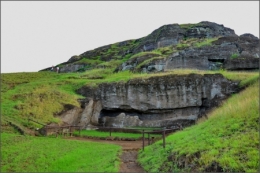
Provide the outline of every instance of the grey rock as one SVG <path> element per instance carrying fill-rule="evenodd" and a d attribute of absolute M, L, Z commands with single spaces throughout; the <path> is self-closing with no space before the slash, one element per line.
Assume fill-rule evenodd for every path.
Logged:
<path fill-rule="evenodd" d="M 81 109 L 77 107 L 74 107 L 62 113 L 59 117 L 62 121 L 70 125 L 74 125 L 78 124 L 79 119 L 81 118 L 80 113 L 81 113 Z"/>
<path fill-rule="evenodd" d="M 85 65 L 75 64 L 66 64 L 68 65 L 64 65 L 64 66 L 60 68 L 60 72 L 75 72 L 85 67 Z"/>
<path fill-rule="evenodd" d="M 174 75 L 158 77 L 152 77 L 148 79 L 135 79 L 131 80 L 126 83 L 118 83 L 102 84 L 90 95 L 86 91 L 89 89 L 84 87 L 78 90 L 79 93 L 87 97 L 93 97 L 101 103 L 95 114 L 95 119 L 99 118 L 103 119 L 103 125 L 108 126 L 120 127 L 129 126 L 136 126 L 159 127 L 173 125 L 177 122 L 187 122 L 192 123 L 207 110 L 217 105 L 230 94 L 237 92 L 238 88 L 238 83 L 229 81 L 219 74 L 211 75 L 200 75 L 193 74 L 189 75 Z"/>
<path fill-rule="evenodd" d="M 142 122 L 139 118 L 138 116 L 131 116 L 125 114 L 125 113 L 121 113 L 115 117 L 111 117 L 107 116 L 102 117 L 102 119 L 104 123 L 105 126 L 114 127 L 122 128 L 124 127 L 135 126 L 139 126 L 143 123 Z"/>
<path fill-rule="evenodd" d="M 93 111 L 93 106 L 94 102 L 92 99 L 87 103 L 89 104 L 85 107 L 83 112 L 82 112 L 80 121 L 78 125 L 86 127 L 86 125 L 88 125 L 90 123 Z"/>

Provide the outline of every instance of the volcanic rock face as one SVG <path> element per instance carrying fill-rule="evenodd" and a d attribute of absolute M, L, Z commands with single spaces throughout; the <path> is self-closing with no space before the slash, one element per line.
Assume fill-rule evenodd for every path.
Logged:
<path fill-rule="evenodd" d="M 212 45 L 201 47 L 191 47 L 175 52 L 168 56 L 162 59 L 154 60 L 149 63 L 145 64 L 141 66 L 141 72 L 157 72 L 161 71 L 178 69 L 183 68 L 195 69 L 204 70 L 216 70 L 220 69 L 235 70 L 244 70 L 259 69 L 259 39 L 250 34 L 244 34 L 239 37 L 237 36 L 222 37 L 217 40 L 212 42 Z M 133 71 L 138 65 L 137 61 L 131 59 L 125 62 Z M 122 64 L 122 67 L 117 68 L 124 70 L 124 64 Z M 139 57 L 140 60 L 143 57 Z"/>
<path fill-rule="evenodd" d="M 130 62 L 126 62 L 120 66 L 118 70 L 131 70 L 135 67 L 136 63 L 128 58 L 140 52 L 148 52 L 160 48 L 172 45 L 178 45 L 181 41 L 190 39 L 221 38 L 226 37 L 219 40 L 219 46 L 216 44 L 207 51 L 198 49 L 193 50 L 192 46 L 180 52 L 179 51 L 180 57 L 176 57 L 188 62 L 187 64 L 180 64 L 170 67 L 170 60 L 167 60 L 168 64 L 166 68 L 164 68 L 167 61 L 154 61 L 143 68 L 143 72 L 160 71 L 168 69 L 173 69 L 177 67 L 184 68 L 182 67 L 205 69 L 211 69 L 226 68 L 223 65 L 223 60 L 229 58 L 231 53 L 238 52 L 240 56 L 248 55 L 259 58 L 259 47 L 259 39 L 250 34 L 244 34 L 238 37 L 233 30 L 213 22 L 204 21 L 196 24 L 185 24 L 181 25 L 177 24 L 173 24 L 165 25 L 155 30 L 150 34 L 142 38 L 124 41 L 117 43 L 104 46 L 91 50 L 85 52 L 79 55 L 72 56 L 68 61 L 60 64 L 60 72 L 67 72 L 84 71 L 91 68 L 96 67 L 96 64 L 110 61 L 114 59 L 129 59 Z M 222 61 L 218 62 L 212 61 L 208 58 L 207 62 L 205 58 L 211 50 L 212 48 L 214 57 L 219 56 Z M 228 64 L 228 69 L 237 69 L 237 66 L 233 67 Z M 189 52 L 194 52 L 197 56 L 190 56 Z M 202 67 L 196 64 L 201 60 L 202 62 Z M 217 54 L 217 50 L 225 51 Z M 52 69 L 50 68 L 43 69 L 43 71 Z M 235 51 L 233 46 L 237 46 Z M 247 66 L 243 68 L 253 68 Z M 168 58 L 171 59 L 172 55 Z M 139 59 L 143 59 L 140 56 Z"/>
<path fill-rule="evenodd" d="M 166 47 L 164 46 L 174 45 L 178 44 L 180 40 L 191 38 L 211 38 L 219 36 L 237 36 L 233 30 L 229 28 L 227 28 L 222 25 L 221 25 L 211 22 L 204 21 L 197 24 L 186 24 L 182 25 L 176 24 L 165 25 L 157 29 L 151 33 L 151 34 L 144 38 L 140 44 L 133 52 L 136 53 L 143 51 L 150 51 L 156 49 L 160 47 Z"/>
<path fill-rule="evenodd" d="M 131 80 L 126 83 L 119 83 L 101 84 L 95 89 L 84 87 L 78 90 L 79 93 L 87 97 L 90 101 L 86 107 L 84 112 L 86 112 L 90 109 L 92 110 L 86 118 L 89 121 L 85 122 L 81 121 L 81 125 L 86 125 L 88 123 L 97 125 L 97 119 L 100 125 L 107 126 L 121 127 L 126 126 L 139 126 L 156 127 L 171 126 L 178 122 L 183 124 L 184 126 L 194 122 L 200 116 L 204 114 L 208 109 L 218 105 L 222 99 L 235 92 L 237 92 L 238 87 L 237 84 L 226 79 L 220 74 L 210 75 L 202 75 L 193 74 L 189 75 L 172 75 L 168 76 L 154 77 L 147 79 L 135 79 Z M 98 104 L 98 110 L 94 105 Z"/>

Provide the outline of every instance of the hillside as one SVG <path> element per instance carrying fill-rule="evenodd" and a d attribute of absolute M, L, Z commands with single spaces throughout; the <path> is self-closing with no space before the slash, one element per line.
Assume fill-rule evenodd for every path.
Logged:
<path fill-rule="evenodd" d="M 259 170 L 259 87 L 259 83 L 255 81 L 255 83 L 242 92 L 234 95 L 230 98 L 220 107 L 209 114 L 208 119 L 206 119 L 193 126 L 171 135 L 166 138 L 166 148 L 162 149 L 162 140 L 150 146 L 146 147 L 144 152 L 140 151 L 139 160 L 146 171 L 151 172 L 180 172 L 178 171 L 191 172 L 258 172 Z"/>
<path fill-rule="evenodd" d="M 157 142 L 150 146 L 146 147 L 144 152 L 139 151 L 139 160 L 144 169 L 149 172 L 193 171 L 256 172 L 259 166 L 258 152 L 259 142 L 258 130 L 259 118 L 259 39 L 250 34 L 236 35 L 234 30 L 212 22 L 201 22 L 197 24 L 171 24 L 160 27 L 144 38 L 129 40 L 100 47 L 72 57 L 68 61 L 53 67 L 60 67 L 60 72 L 50 71 L 51 67 L 36 72 L 12 73 L 1 74 L 1 133 L 4 134 L 5 154 L 9 152 L 8 143 L 19 138 L 13 133 L 35 136 L 42 136 L 36 129 L 42 128 L 44 124 L 67 125 L 78 125 L 85 129 L 103 127 L 164 127 L 171 128 L 180 123 L 185 129 L 166 137 L 166 150 L 161 149 L 162 141 Z M 117 170 L 118 161 L 113 157 L 113 166 L 106 170 Z M 29 144 L 36 137 L 24 138 Z M 119 148 L 114 148 L 114 152 L 119 152 Z M 5 164 L 9 163 L 5 159 Z"/>
<path fill-rule="evenodd" d="M 171 24 L 160 27 L 145 37 L 139 39 L 120 42 L 85 52 L 78 56 L 74 56 L 64 63 L 60 64 L 60 74 L 50 72 L 48 68 L 38 73 L 25 73 L 1 74 L 2 111 L 3 119 L 2 124 L 7 126 L 11 123 L 17 129 L 37 128 L 42 126 L 27 120 L 28 118 L 47 124 L 52 122 L 61 124 L 66 123 L 76 125 L 98 125 L 107 120 L 108 126 L 120 120 L 108 118 L 123 112 L 128 125 L 155 126 L 165 126 L 164 120 L 168 123 L 170 117 L 172 123 L 167 124 L 170 126 L 181 120 L 183 124 L 192 124 L 194 120 L 204 115 L 214 107 L 219 105 L 223 99 L 240 90 L 238 85 L 240 80 L 244 80 L 256 77 L 253 73 L 236 76 L 237 73 L 225 72 L 225 69 L 252 70 L 259 68 L 259 39 L 250 34 L 244 34 L 238 37 L 233 30 L 212 22 L 201 22 L 197 24 Z M 152 119 L 162 121 L 160 125 L 155 125 Z M 128 119 L 135 116 L 140 117 L 130 120 L 138 124 L 129 123 Z M 103 88 L 112 88 L 109 92 L 103 93 Z M 95 110 L 92 115 L 87 113 L 91 109 Z M 135 83 L 140 83 L 141 88 L 136 87 Z M 214 75 L 220 72 L 224 77 Z M 152 93 L 160 93 L 160 98 Z M 116 105 L 108 105 L 104 103 L 116 103 Z M 118 96 L 113 99 L 115 90 Z M 156 89 L 149 88 L 151 83 Z M 121 96 L 127 99 L 119 101 Z M 64 72 L 78 72 L 82 73 L 61 73 Z M 123 84 L 116 84 L 120 81 L 124 81 Z M 142 82 L 143 78 L 147 78 L 146 82 Z M 132 86 L 131 93 L 127 93 Z M 188 73 L 199 74 L 194 76 Z M 142 80 L 133 80 L 138 77 Z M 194 89 L 197 91 L 194 96 Z M 117 87 L 122 88 L 117 91 Z M 180 118 L 175 119 L 176 115 Z M 105 93 L 107 98 L 103 97 Z M 184 115 L 188 117 L 183 119 Z"/>

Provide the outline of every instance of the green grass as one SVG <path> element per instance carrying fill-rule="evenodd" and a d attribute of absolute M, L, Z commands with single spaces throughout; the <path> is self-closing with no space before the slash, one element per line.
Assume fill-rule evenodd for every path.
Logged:
<path fill-rule="evenodd" d="M 39 126 L 34 123 L 28 123 L 27 119 L 29 117 L 44 123 L 51 122 L 56 122 L 59 120 L 53 116 L 62 111 L 64 104 L 70 104 L 79 107 L 79 103 L 77 102 L 77 98 L 83 97 L 75 93 L 75 90 L 79 87 L 86 83 L 82 78 L 77 80 L 78 74 L 74 73 L 70 74 L 59 74 L 51 72 L 39 72 L 37 73 L 21 73 L 5 74 L 1 74 L 1 83 L 4 87 L 1 90 L 1 96 L 2 116 L 9 117 L 9 121 L 10 120 L 24 126 L 33 128 Z"/>
<path fill-rule="evenodd" d="M 68 140 L 57 138 L 35 137 L 24 136 L 2 133 L 1 134 L 1 172 L 119 172 L 119 160 L 118 156 L 121 152 L 121 147 L 116 145 L 99 143 Z"/>
<path fill-rule="evenodd" d="M 99 58 L 95 59 L 82 58 L 81 60 L 74 62 L 74 64 L 80 64 L 78 63 L 83 64 L 81 63 L 86 64 L 90 65 L 95 66 L 104 62 L 104 61 L 99 60 Z"/>
<path fill-rule="evenodd" d="M 96 67 L 107 68 L 113 68 L 113 69 L 117 67 L 118 66 L 124 62 L 121 60 L 112 60 L 110 61 L 101 63 Z"/>
<path fill-rule="evenodd" d="M 218 40 L 218 38 L 210 38 L 206 39 L 201 42 L 199 42 L 195 43 L 195 47 L 199 47 L 210 46 L 212 45 L 212 42 Z"/>
<path fill-rule="evenodd" d="M 232 59 L 236 59 L 239 55 L 238 53 L 233 53 L 230 58 Z"/>
<path fill-rule="evenodd" d="M 188 30 L 189 29 L 193 27 L 199 26 L 202 25 L 198 23 L 196 24 L 192 24 L 188 23 L 190 24 L 180 24 L 180 28 Z"/>
<path fill-rule="evenodd" d="M 140 69 L 142 66 L 147 65 L 152 62 L 156 60 L 164 59 L 165 57 L 166 56 L 161 56 L 159 57 L 155 57 L 148 59 L 137 65 L 136 69 Z"/>
<path fill-rule="evenodd" d="M 171 53 L 178 51 L 174 49 L 172 45 L 171 46 L 161 47 L 152 51 L 153 52 L 160 53 L 158 54 L 164 55 L 168 55 L 173 54 Z"/>
<path fill-rule="evenodd" d="M 189 47 L 189 45 L 184 43 L 181 43 L 177 44 L 176 48 L 179 50 L 181 50 Z"/>
<path fill-rule="evenodd" d="M 158 56 L 162 54 L 159 52 L 154 52 L 156 51 L 152 52 L 141 52 L 134 55 L 129 58 L 131 59 L 143 56 L 148 55 L 158 55 Z"/>
<path fill-rule="evenodd" d="M 109 131 L 107 132 L 100 131 L 94 130 L 81 130 L 80 132 L 80 136 L 84 137 L 88 136 L 87 137 L 91 136 L 89 137 L 108 137 L 110 136 L 110 132 Z M 132 133 L 116 132 L 111 132 L 111 136 L 114 137 L 125 138 L 129 138 L 138 139 L 142 137 L 142 133 Z M 150 135 L 150 137 L 154 136 L 155 137 L 160 137 L 162 136 L 157 134 L 154 134 Z M 77 131 L 74 132 L 75 135 L 79 135 L 79 132 Z M 148 134 L 145 134 L 146 139 L 148 136 Z"/>
<path fill-rule="evenodd" d="M 166 138 L 166 149 L 162 149 L 162 140 L 150 146 L 146 147 L 144 152 L 140 151 L 138 160 L 147 172 L 153 172 L 192 171 L 203 172 L 214 163 L 216 163 L 226 172 L 258 172 L 259 166 L 259 83 L 255 82 L 239 94 L 235 94 L 230 98 L 220 107 L 211 112 L 207 121 L 202 121 L 198 124 L 171 135 Z"/>

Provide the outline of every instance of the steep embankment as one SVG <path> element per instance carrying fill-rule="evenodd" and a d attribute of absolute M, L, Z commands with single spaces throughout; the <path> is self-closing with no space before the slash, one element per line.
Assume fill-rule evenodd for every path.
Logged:
<path fill-rule="evenodd" d="M 250 86 L 240 93 L 233 96 L 223 103 L 223 105 L 213 111 L 208 115 L 208 119 L 174 134 L 167 137 L 166 140 L 166 148 L 162 149 L 162 140 L 150 146 L 146 147 L 144 152 L 142 151 L 139 152 L 139 160 L 146 171 L 151 172 L 194 171 L 205 172 L 258 172 L 259 166 L 259 84 L 257 80 L 254 84 Z"/>

